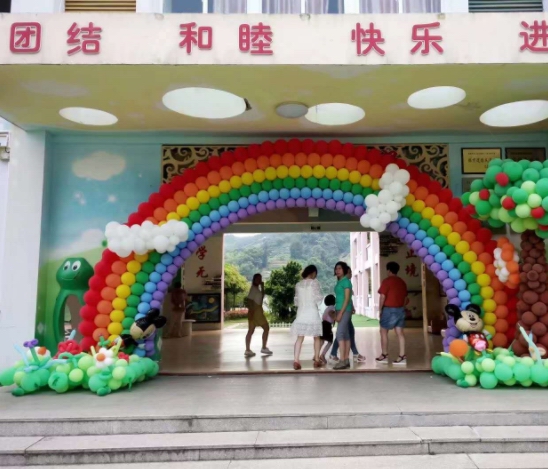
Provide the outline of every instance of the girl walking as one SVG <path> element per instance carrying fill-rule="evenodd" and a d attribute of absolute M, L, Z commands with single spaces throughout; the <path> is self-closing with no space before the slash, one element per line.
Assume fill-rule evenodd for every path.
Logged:
<path fill-rule="evenodd" d="M 335 274 L 338 280 L 335 288 L 337 317 L 336 315 L 337 326 L 336 337 L 340 345 L 341 357 L 340 361 L 332 368 L 335 370 L 341 370 L 350 368 L 349 356 L 350 350 L 350 335 L 349 324 L 351 320 L 352 312 L 352 285 L 347 276 L 350 269 L 346 263 L 342 262 L 338 262 L 335 266 Z"/>

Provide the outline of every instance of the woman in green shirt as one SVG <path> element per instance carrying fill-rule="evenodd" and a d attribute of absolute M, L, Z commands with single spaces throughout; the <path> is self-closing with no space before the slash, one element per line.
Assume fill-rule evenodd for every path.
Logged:
<path fill-rule="evenodd" d="M 349 325 L 352 315 L 352 285 L 347 276 L 350 269 L 346 263 L 342 262 L 338 262 L 335 266 L 335 274 L 338 280 L 335 287 L 336 305 L 335 304 L 337 327 L 336 336 L 340 346 L 341 358 L 339 362 L 332 368 L 335 370 L 350 369 L 349 355 L 350 349 L 350 334 Z"/>

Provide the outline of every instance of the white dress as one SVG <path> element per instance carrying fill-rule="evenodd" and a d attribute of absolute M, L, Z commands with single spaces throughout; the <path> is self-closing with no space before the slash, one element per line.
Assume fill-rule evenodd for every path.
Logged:
<path fill-rule="evenodd" d="M 319 306 L 323 299 L 320 289 L 320 285 L 317 279 L 303 279 L 295 286 L 295 303 L 297 307 L 297 316 L 291 327 L 291 333 L 295 336 L 310 336 L 314 337 L 322 335 L 322 324 L 319 312 Z"/>

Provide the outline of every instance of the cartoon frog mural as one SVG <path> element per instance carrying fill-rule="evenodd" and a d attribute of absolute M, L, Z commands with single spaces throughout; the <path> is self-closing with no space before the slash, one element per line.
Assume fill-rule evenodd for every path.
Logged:
<path fill-rule="evenodd" d="M 65 321 L 71 323 L 72 330 L 77 330 L 79 320 L 78 309 L 85 304 L 84 297 L 85 292 L 89 289 L 88 284 L 89 280 L 93 275 L 93 268 L 85 258 L 66 258 L 56 273 L 56 279 L 60 288 L 53 311 L 47 311 L 45 342 L 48 349 L 53 350 L 57 350 L 57 345 L 65 340 L 65 330 L 64 332 Z M 70 311 L 65 311 L 67 306 Z"/>

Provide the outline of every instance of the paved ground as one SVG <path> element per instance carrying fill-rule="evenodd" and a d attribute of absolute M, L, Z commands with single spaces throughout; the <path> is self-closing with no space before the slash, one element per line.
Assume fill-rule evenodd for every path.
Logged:
<path fill-rule="evenodd" d="M 477 412 L 481 411 L 528 412 L 548 411 L 548 394 L 546 389 L 498 389 L 491 391 L 476 388 L 460 389 L 450 381 L 428 372 L 395 374 L 342 374 L 255 376 L 229 376 L 159 377 L 149 382 L 140 384 L 131 391 L 121 391 L 105 397 L 98 397 L 84 390 L 59 396 L 52 391 L 18 398 L 11 396 L 8 389 L 0 388 L 0 420 L 57 418 L 142 416 L 263 415 L 309 415 L 331 413 L 348 413 Z"/>

